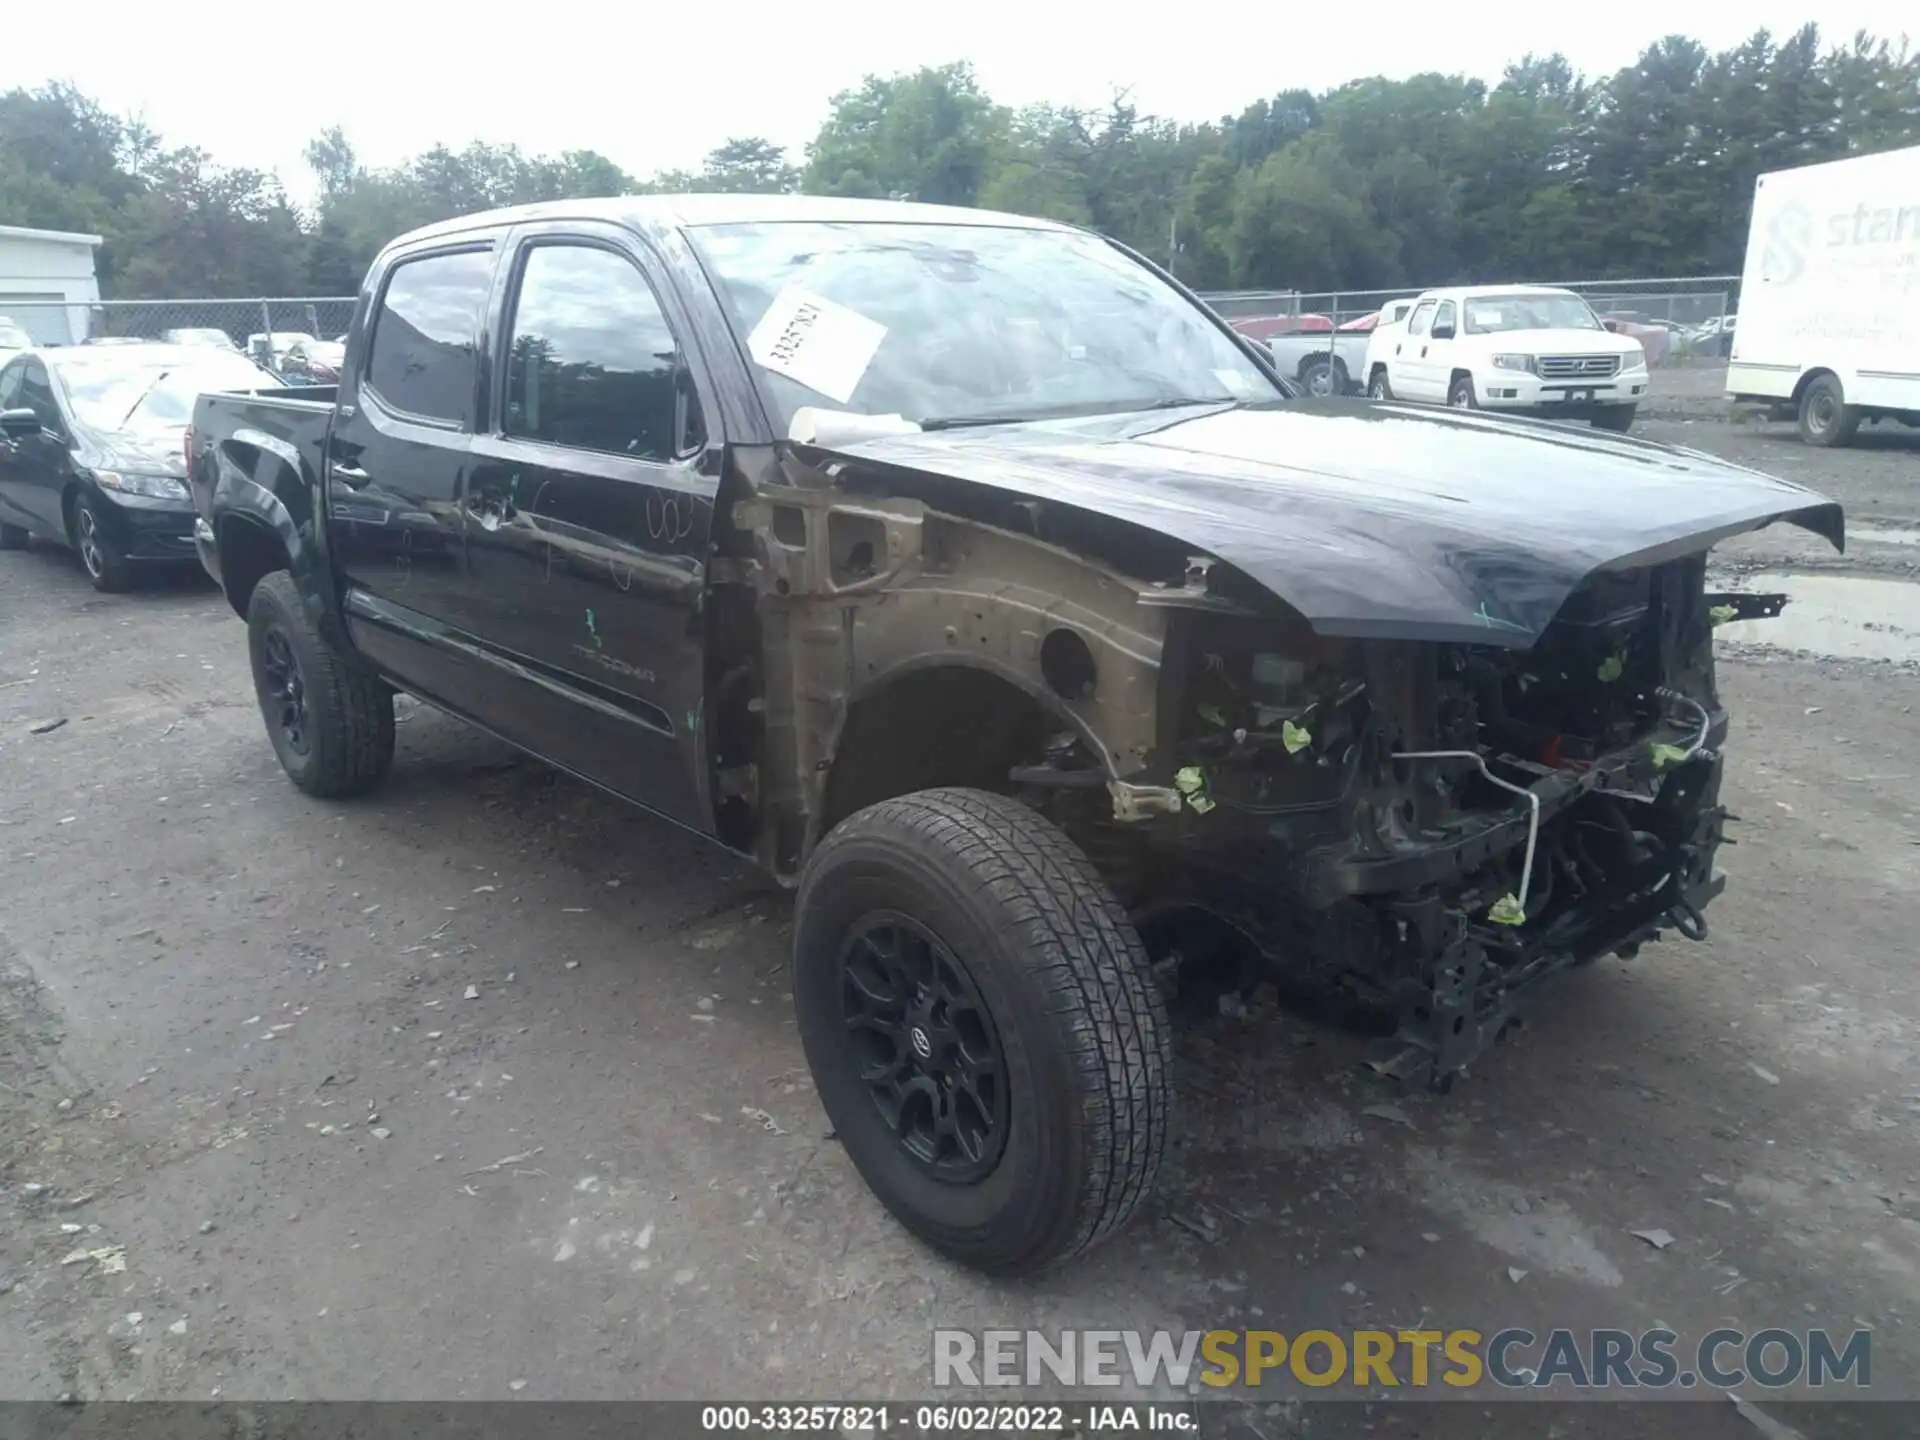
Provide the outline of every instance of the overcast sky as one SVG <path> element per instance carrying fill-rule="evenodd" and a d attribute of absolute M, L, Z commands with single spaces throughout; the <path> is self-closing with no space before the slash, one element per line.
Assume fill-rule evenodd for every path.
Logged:
<path fill-rule="evenodd" d="M 1370 5 L 1348 0 L 1217 0 L 1207 5 L 984 0 L 934 8 L 865 0 L 772 4 L 746 0 L 509 3 L 483 6 L 391 0 L 197 0 L 196 4 L 38 10 L 51 43 L 0 44 L 0 88 L 65 78 L 118 112 L 142 116 L 168 143 L 200 145 L 225 163 L 278 171 L 299 200 L 312 190 L 301 156 L 306 140 L 329 123 L 342 123 L 365 163 L 386 166 L 436 143 L 513 142 L 532 154 L 596 148 L 636 175 L 696 163 L 728 136 L 765 135 L 800 155 L 836 93 L 865 76 L 967 58 L 997 101 L 1102 104 L 1116 87 L 1128 87 L 1144 112 L 1185 120 L 1213 119 L 1288 87 L 1322 90 L 1358 76 L 1440 70 L 1496 79 L 1504 63 L 1526 52 L 1561 51 L 1588 74 L 1611 73 L 1657 36 L 1678 29 L 1720 49 L 1764 26 L 1788 34 L 1816 12 L 1809 0 L 1677 4 L 1672 0 L 1611 0 L 1603 7 L 1560 3 L 1483 12 L 1447 5 Z M 1823 0 L 1823 35 L 1832 42 L 1863 28 L 1891 38 L 1920 26 L 1911 0 Z"/>

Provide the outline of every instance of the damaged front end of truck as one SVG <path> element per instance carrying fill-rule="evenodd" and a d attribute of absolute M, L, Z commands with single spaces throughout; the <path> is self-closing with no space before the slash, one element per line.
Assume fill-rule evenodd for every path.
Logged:
<path fill-rule="evenodd" d="M 1174 737 L 1161 789 L 1111 782 L 1120 816 L 1165 809 L 1116 847 L 1110 824 L 1083 815 L 1077 829 L 1107 831 L 1106 860 L 1127 851 L 1138 923 L 1177 936 L 1183 913 L 1213 916 L 1254 947 L 1282 987 L 1338 1007 L 1390 1015 L 1398 1042 L 1382 1066 L 1442 1087 L 1513 1022 L 1527 994 L 1554 975 L 1605 954 L 1629 955 L 1666 932 L 1704 940 L 1706 906 L 1725 886 L 1713 863 L 1730 818 L 1719 792 L 1728 719 L 1714 688 L 1712 629 L 1717 619 L 1776 613 L 1784 597 L 1706 593 L 1701 555 L 1599 576 L 1576 592 L 1531 648 L 1330 638 L 1248 617 L 1182 614 L 1170 628 L 1162 658 L 1163 720 Z"/>
<path fill-rule="evenodd" d="M 1729 815 L 1719 793 L 1728 719 L 1714 686 L 1715 625 L 1777 613 L 1785 597 L 1708 591 L 1705 555 L 1718 540 L 1784 519 L 1843 543 L 1839 507 L 1810 492 L 1682 451 L 1407 416 L 1413 439 L 1456 427 L 1396 473 L 1363 443 L 1384 433 L 1377 411 L 1344 428 L 1343 471 L 1243 457 L 1302 454 L 1330 417 L 1290 410 L 1179 423 L 1127 421 L 865 440 L 771 455 L 732 513 L 737 555 L 720 563 L 761 662 L 733 721 L 717 712 L 716 788 L 737 808 L 731 830 L 778 872 L 797 873 L 815 841 L 865 803 L 927 785 L 966 784 L 1014 793 L 1055 821 L 1091 859 L 1141 931 L 1170 991 L 1271 978 L 1285 991 L 1389 1019 L 1399 1042 L 1387 1069 L 1443 1087 L 1513 1021 L 1530 992 L 1566 969 L 1673 934 L 1703 940 Z M 1500 476 L 1554 461 L 1612 485 L 1604 503 Z M 1481 468 L 1471 484 L 1433 467 L 1440 453 Z"/>

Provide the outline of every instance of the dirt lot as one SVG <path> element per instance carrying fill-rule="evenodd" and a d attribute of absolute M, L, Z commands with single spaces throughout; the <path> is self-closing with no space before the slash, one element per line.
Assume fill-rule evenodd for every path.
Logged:
<path fill-rule="evenodd" d="M 1575 974 L 1448 1098 L 1399 1094 L 1357 1065 L 1362 1043 L 1262 1005 L 1183 1034 L 1180 1153 L 1146 1222 L 1083 1264 L 1032 1284 L 992 1284 L 930 1258 L 878 1209 L 829 1136 L 807 1080 L 784 992 L 788 900 L 724 857 L 417 706 L 407 709 L 394 781 L 371 800 L 332 807 L 301 798 L 280 776 L 250 697 L 241 627 L 214 592 L 191 580 L 116 599 L 93 595 L 71 559 L 44 547 L 0 560 L 0 1397 L 926 1397 L 933 1327 L 1462 1327 L 1872 1328 L 1875 1391 L 1920 1391 L 1920 815 L 1920 432 L 1895 432 L 1841 453 L 1804 450 L 1786 427 L 1729 423 L 1706 384 L 1652 406 L 1640 430 L 1818 486 L 1847 504 L 1852 537 L 1844 559 L 1807 537 L 1773 533 L 1729 547 L 1731 577 L 1777 572 L 1816 617 L 1785 632 L 1796 654 L 1730 637 L 1722 685 L 1736 716 L 1728 788 L 1741 824 L 1707 945 L 1673 941 Z M 1266 1436 L 1328 1433 L 1326 1414 L 1267 1398 L 1232 1410 Z M 1692 1436 L 1762 1433 L 1722 1400 L 1684 1420 Z M 1555 1433 L 1628 1433 L 1596 1413 Z"/>

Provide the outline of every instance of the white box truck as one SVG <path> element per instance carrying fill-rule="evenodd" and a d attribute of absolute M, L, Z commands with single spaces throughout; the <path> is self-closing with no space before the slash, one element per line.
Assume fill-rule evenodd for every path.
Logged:
<path fill-rule="evenodd" d="M 1736 401 L 1763 401 L 1796 414 L 1802 438 L 1811 445 L 1847 444 L 1861 423 L 1890 419 L 1920 427 L 1920 146 L 1762 175 L 1756 184 L 1741 290 L 1740 313 L 1728 367 L 1727 391 Z"/>

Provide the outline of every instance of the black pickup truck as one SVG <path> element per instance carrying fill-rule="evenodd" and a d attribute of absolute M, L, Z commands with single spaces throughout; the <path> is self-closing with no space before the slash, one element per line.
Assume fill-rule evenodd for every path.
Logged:
<path fill-rule="evenodd" d="M 1296 396 L 1267 358 L 1151 264 L 1100 237 L 1048 222 L 948 208 L 790 197 L 646 197 L 478 214 L 406 235 L 378 256 L 357 303 L 339 389 L 201 398 L 187 447 L 200 553 L 247 628 L 267 733 L 294 783 L 323 798 L 371 788 L 392 760 L 392 693 L 402 689 L 760 863 L 798 889 L 792 977 L 801 1035 L 824 1108 L 863 1177 L 914 1233 L 976 1267 L 1017 1273 L 1068 1257 L 1119 1228 L 1149 1193 L 1171 1121 L 1168 1013 L 1259 982 L 1386 1017 L 1402 1073 L 1444 1088 L 1551 975 L 1664 934 L 1702 938 L 1724 823 L 1713 624 L 1777 610 L 1779 597 L 1707 593 L 1704 556 L 1717 540 L 1785 519 L 1842 544 L 1840 508 L 1814 493 L 1686 451 L 1544 423 Z"/>

